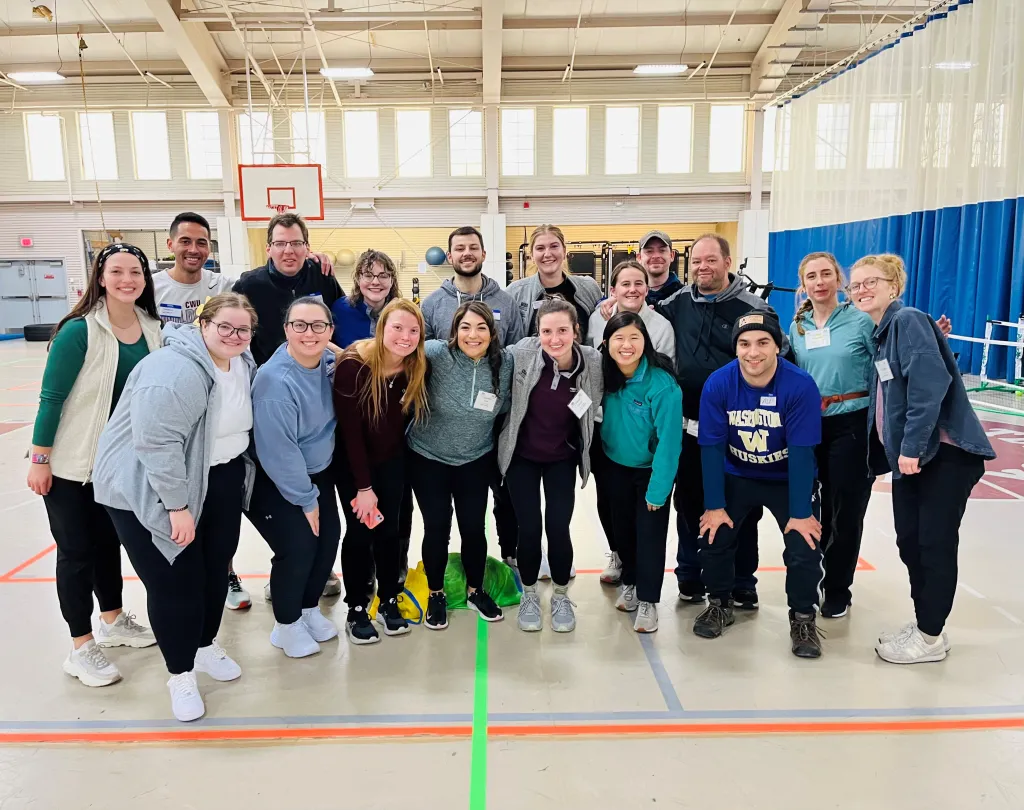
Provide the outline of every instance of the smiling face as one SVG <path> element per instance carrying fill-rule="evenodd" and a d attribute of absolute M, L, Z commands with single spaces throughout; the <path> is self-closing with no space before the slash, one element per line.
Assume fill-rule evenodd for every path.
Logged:
<path fill-rule="evenodd" d="M 201 224 L 190 222 L 180 222 L 177 227 L 174 236 L 167 240 L 167 246 L 174 256 L 176 267 L 180 269 L 189 275 L 198 275 L 203 268 L 210 254 L 211 249 L 209 232 Z"/>
<path fill-rule="evenodd" d="M 641 330 L 632 324 L 618 329 L 609 337 L 607 344 L 609 355 L 619 368 L 626 376 L 630 376 L 637 367 L 642 359 L 645 342 Z"/>
<path fill-rule="evenodd" d="M 863 265 L 854 268 L 851 273 L 851 280 L 849 293 L 856 307 L 870 316 L 877 324 L 895 296 L 895 286 L 885 279 L 878 268 L 870 265 Z"/>
<path fill-rule="evenodd" d="M 651 283 L 659 286 L 667 280 L 671 264 L 675 257 L 675 251 L 658 238 L 651 238 L 639 253 L 639 260 L 648 272 L 651 279 Z"/>
<path fill-rule="evenodd" d="M 201 329 L 204 341 L 211 355 L 216 358 L 229 361 L 233 358 L 241 355 L 250 344 L 252 335 L 252 321 L 249 313 L 239 308 L 227 307 L 218 310 L 211 320 L 201 322 Z M 233 330 L 242 329 L 242 337 L 234 330 L 223 336 L 221 332 L 228 332 L 229 327 Z"/>
<path fill-rule="evenodd" d="M 333 327 L 327 314 L 322 307 L 314 304 L 302 304 L 292 308 L 288 316 L 288 322 L 285 327 L 286 338 L 290 352 L 294 357 L 307 360 L 319 359 L 333 336 Z M 316 333 L 316 328 L 324 328 L 324 332 Z"/>
<path fill-rule="evenodd" d="M 481 244 L 479 237 L 474 234 L 457 235 L 452 238 L 450 252 L 446 255 L 457 275 L 469 277 L 478 275 L 482 270 L 486 254 Z"/>
<path fill-rule="evenodd" d="M 531 251 L 531 257 L 538 269 L 538 272 L 544 276 L 552 277 L 561 273 L 566 254 L 565 248 L 561 241 L 554 233 L 546 232 L 538 235 L 534 241 Z"/>
<path fill-rule="evenodd" d="M 484 318 L 473 312 L 466 312 L 459 324 L 457 332 L 457 345 L 471 360 L 478 360 L 485 356 L 491 341 L 490 328 Z"/>
<path fill-rule="evenodd" d="M 691 248 L 690 260 L 691 278 L 695 280 L 701 293 L 715 294 L 724 290 L 727 284 L 729 270 L 731 266 L 731 257 L 724 257 L 720 246 L 717 240 L 712 238 L 698 240 Z"/>
<path fill-rule="evenodd" d="M 300 225 L 295 225 L 288 227 L 281 225 L 275 225 L 266 253 L 272 260 L 276 269 L 286 276 L 295 276 L 302 268 L 309 252 Z"/>
<path fill-rule="evenodd" d="M 824 304 L 831 302 L 838 303 L 838 291 L 840 287 L 840 279 L 838 271 L 828 258 L 816 258 L 807 263 L 804 267 L 801 276 L 801 282 L 809 298 L 813 303 Z"/>
<path fill-rule="evenodd" d="M 421 329 L 418 321 L 413 314 L 402 310 L 395 310 L 384 325 L 383 344 L 386 350 L 398 358 L 404 358 L 412 354 L 417 348 L 421 339 Z"/>
<path fill-rule="evenodd" d="M 142 266 L 138 258 L 129 253 L 114 253 L 105 261 L 99 284 L 105 289 L 107 297 L 125 304 L 133 305 L 142 294 L 145 288 L 145 278 Z"/>
<path fill-rule="evenodd" d="M 563 312 L 548 313 L 541 318 L 539 326 L 539 337 L 542 348 L 551 358 L 557 361 L 563 361 L 571 356 L 575 333 L 575 328 L 569 315 Z"/>
<path fill-rule="evenodd" d="M 645 304 L 648 288 L 647 282 L 644 275 L 640 270 L 626 267 L 618 273 L 614 286 L 610 287 L 610 295 L 615 301 L 619 310 L 623 310 L 638 313 Z"/>
<path fill-rule="evenodd" d="M 364 300 L 372 309 L 377 310 L 382 307 L 391 291 L 394 283 L 394 278 L 380 263 L 374 262 L 369 270 L 365 270 L 359 273 L 358 280 L 358 286 Z"/>
<path fill-rule="evenodd" d="M 771 334 L 765 331 L 749 330 L 739 335 L 736 346 L 736 354 L 740 364 L 743 375 L 748 382 L 755 385 L 760 383 L 767 384 L 776 370 L 779 348 Z"/>

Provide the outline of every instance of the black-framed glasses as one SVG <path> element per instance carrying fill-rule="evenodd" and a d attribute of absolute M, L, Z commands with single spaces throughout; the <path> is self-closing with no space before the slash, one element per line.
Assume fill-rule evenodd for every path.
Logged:
<path fill-rule="evenodd" d="M 360 279 L 367 282 L 378 281 L 385 283 L 392 281 L 394 277 L 392 273 L 386 272 L 376 274 L 364 271 L 359 274 Z"/>
<path fill-rule="evenodd" d="M 248 326 L 240 327 L 234 327 L 225 322 L 209 322 L 216 327 L 217 334 L 222 337 L 227 338 L 233 335 L 237 336 L 239 340 L 247 341 L 251 339 L 253 332 L 252 328 Z"/>
<path fill-rule="evenodd" d="M 322 321 L 307 322 L 300 320 L 294 320 L 287 322 L 294 332 L 301 334 L 305 333 L 309 328 L 315 334 L 324 334 L 333 324 Z"/>
<path fill-rule="evenodd" d="M 288 247 L 297 250 L 305 246 L 307 242 L 303 240 L 297 240 L 293 241 L 274 241 L 269 244 L 276 249 L 282 250 Z"/>

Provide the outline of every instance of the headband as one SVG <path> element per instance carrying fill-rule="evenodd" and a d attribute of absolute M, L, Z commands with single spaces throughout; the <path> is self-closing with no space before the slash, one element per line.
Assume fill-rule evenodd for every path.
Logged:
<path fill-rule="evenodd" d="M 136 246 L 124 243 L 111 243 L 104 247 L 97 256 L 97 267 L 102 268 L 108 258 L 116 253 L 127 253 L 136 257 L 140 262 L 144 271 L 148 273 L 150 268 L 148 258 L 143 251 Z"/>

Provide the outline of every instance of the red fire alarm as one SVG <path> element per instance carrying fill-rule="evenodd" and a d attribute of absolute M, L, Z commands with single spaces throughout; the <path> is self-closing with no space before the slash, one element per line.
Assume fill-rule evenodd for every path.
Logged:
<path fill-rule="evenodd" d="M 30 237 L 20 237 L 20 246 L 23 248 L 29 248 L 33 247 L 33 239 Z"/>
<path fill-rule="evenodd" d="M 523 208 L 525 209 L 529 209 L 530 207 L 530 202 L 528 201 L 524 201 L 523 204 Z"/>

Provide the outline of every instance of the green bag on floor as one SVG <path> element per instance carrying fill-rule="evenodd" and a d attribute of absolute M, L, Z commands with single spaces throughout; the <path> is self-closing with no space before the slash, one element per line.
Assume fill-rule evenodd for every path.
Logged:
<path fill-rule="evenodd" d="M 492 598 L 499 607 L 507 607 L 519 604 L 521 597 L 521 585 L 514 570 L 502 561 L 488 556 L 486 560 L 483 584 L 484 591 Z M 444 581 L 444 588 L 449 609 L 460 609 L 467 607 L 467 585 L 465 572 L 460 553 L 454 552 L 449 554 Z"/>

